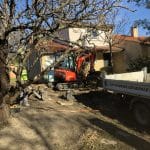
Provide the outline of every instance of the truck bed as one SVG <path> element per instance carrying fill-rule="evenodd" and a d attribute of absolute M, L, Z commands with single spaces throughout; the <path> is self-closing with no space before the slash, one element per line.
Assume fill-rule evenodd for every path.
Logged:
<path fill-rule="evenodd" d="M 142 97 L 150 99 L 150 82 L 148 82 L 150 79 L 150 74 L 149 74 L 144 70 L 137 72 L 133 72 L 118 74 L 104 75 L 103 82 L 103 87 L 104 89 L 119 93 L 121 93 L 131 95 Z"/>
<path fill-rule="evenodd" d="M 103 84 L 103 88 L 107 90 L 113 91 L 113 92 L 126 94 L 131 95 L 142 97 L 150 99 L 150 83 L 139 82 L 131 81 L 116 80 L 108 79 L 104 79 Z"/>

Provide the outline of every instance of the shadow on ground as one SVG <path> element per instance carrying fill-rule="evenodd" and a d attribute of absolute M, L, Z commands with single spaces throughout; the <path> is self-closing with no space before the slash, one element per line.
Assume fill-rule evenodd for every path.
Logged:
<path fill-rule="evenodd" d="M 0 138 L 4 138 L 8 137 L 9 139 L 6 147 L 2 148 L 0 145 L 1 150 L 5 150 L 6 148 L 9 150 L 13 150 L 13 148 L 18 149 L 22 149 L 51 150 L 80 150 L 78 149 L 87 150 L 97 150 L 101 149 L 101 148 L 105 150 L 112 149 L 116 150 L 120 149 L 124 150 L 128 149 L 131 150 L 134 148 L 138 150 L 149 150 L 150 143 L 143 139 L 122 129 L 118 128 L 118 127 L 111 123 L 95 117 L 91 114 L 92 115 L 86 114 L 70 114 L 68 115 L 61 113 L 54 108 L 49 106 L 45 108 L 38 108 L 39 114 L 29 113 L 23 113 L 17 117 L 21 123 L 22 129 L 19 129 L 13 132 L 12 133 L 8 132 L 5 133 L 5 136 L 0 136 Z M 111 145 L 103 145 L 101 142 L 102 139 L 106 139 L 112 141 L 118 141 L 115 147 Z M 93 138 L 95 130 L 96 132 L 97 130 L 98 136 Z M 47 114 L 43 114 L 43 112 L 47 111 Z M 90 146 L 86 146 L 90 144 L 88 143 L 92 144 Z M 88 132 L 91 131 L 91 133 Z"/>
<path fill-rule="evenodd" d="M 108 93 L 101 91 L 92 91 L 92 92 L 80 94 L 75 95 L 75 97 L 79 103 L 80 102 L 84 104 L 84 105 L 89 107 L 95 110 L 97 110 L 102 114 L 112 119 L 116 120 L 120 123 L 126 126 L 127 127 L 134 129 L 136 131 L 143 132 L 143 131 L 148 133 L 149 135 L 150 133 L 150 132 L 149 128 L 144 128 L 137 124 L 133 117 L 132 112 L 133 111 L 129 110 L 129 105 L 125 100 L 121 100 L 120 98 L 113 94 Z"/>
<path fill-rule="evenodd" d="M 136 149 L 149 150 L 150 143 L 142 137 L 139 136 L 124 129 L 120 128 L 111 122 L 107 121 L 99 115 L 95 114 L 88 109 L 78 103 L 71 106 L 64 106 L 58 105 L 53 99 L 42 102 L 38 101 L 31 101 L 31 106 L 28 108 L 24 108 L 20 113 L 12 114 L 14 115 L 11 120 L 10 126 L 5 128 L 1 130 L 0 135 L 0 150 L 21 150 L 19 149 L 28 150 L 34 150 L 32 149 L 41 150 L 98 150 L 102 149 L 107 150 L 111 149 L 116 150 L 120 149 L 123 150 L 131 150 Z M 102 113 L 107 116 L 118 119 L 121 123 L 121 117 L 126 116 L 126 107 L 123 109 L 117 104 L 112 101 L 113 97 L 102 93 L 98 93 L 93 92 L 85 95 L 81 94 L 76 96 L 77 100 L 88 106 L 97 109 Z M 113 141 L 116 143 L 114 146 L 110 144 L 105 144 L 101 142 L 106 140 L 109 141 Z M 127 119 L 123 124 L 127 124 L 128 120 Z M 96 94 L 97 94 L 101 97 L 97 97 Z M 55 100 L 59 97 L 54 97 Z"/>
<path fill-rule="evenodd" d="M 66 109 L 55 104 L 56 105 L 51 106 L 51 104 L 43 104 L 36 102 L 35 103 L 33 107 L 33 105 L 28 108 L 24 108 L 20 113 L 14 113 L 10 124 L 11 125 L 6 128 L 3 129 L 0 133 L 0 150 L 19 150 L 21 149 L 26 150 L 30 150 L 34 149 L 39 150 L 74 150 L 79 149 L 80 145 L 77 144 L 81 135 L 89 128 L 90 124 L 88 120 L 90 117 L 87 115 L 82 115 L 74 113 L 75 112 L 71 113 L 67 110 L 66 112 Z"/>
<path fill-rule="evenodd" d="M 147 141 L 141 138 L 126 131 L 119 128 L 113 124 L 107 122 L 96 118 L 92 118 L 94 119 L 90 119 L 89 122 L 101 129 L 105 130 L 106 131 L 110 134 L 117 139 L 118 139 L 123 142 L 138 150 L 149 150 L 150 146 L 150 143 Z"/>

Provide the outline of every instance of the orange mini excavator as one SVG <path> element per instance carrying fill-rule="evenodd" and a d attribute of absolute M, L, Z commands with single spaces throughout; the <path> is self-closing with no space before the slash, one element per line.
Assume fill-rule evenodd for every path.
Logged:
<path fill-rule="evenodd" d="M 95 53 L 94 53 L 90 51 L 86 51 L 78 53 L 72 52 L 61 62 L 60 63 L 57 67 L 56 66 L 54 70 L 55 83 L 55 87 L 60 90 L 65 89 L 82 87 L 84 86 L 88 76 L 92 73 L 94 72 L 94 71 Z"/>

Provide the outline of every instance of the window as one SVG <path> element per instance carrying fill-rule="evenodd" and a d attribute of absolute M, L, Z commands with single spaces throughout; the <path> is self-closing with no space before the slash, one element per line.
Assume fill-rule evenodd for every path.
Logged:
<path fill-rule="evenodd" d="M 95 29 L 90 29 L 88 32 L 91 38 L 97 38 L 99 35 L 99 31 Z"/>
<path fill-rule="evenodd" d="M 57 68 L 62 68 L 74 70 L 75 68 L 75 61 L 74 54 L 70 54 L 69 56 L 64 58 L 65 59 L 61 61 L 56 67 L 56 68 L 59 67 Z M 63 56 L 63 53 L 59 53 L 55 54 L 55 58 L 57 62 L 57 58 L 58 60 L 62 54 Z"/>
<path fill-rule="evenodd" d="M 99 34 L 97 30 L 93 30 L 92 32 L 92 36 L 95 37 L 99 36 Z"/>
<path fill-rule="evenodd" d="M 65 61 L 62 61 L 61 66 L 63 68 L 70 69 L 74 69 L 75 65 L 74 67 L 74 58 L 72 56 L 68 56 L 68 57 L 63 60 Z"/>

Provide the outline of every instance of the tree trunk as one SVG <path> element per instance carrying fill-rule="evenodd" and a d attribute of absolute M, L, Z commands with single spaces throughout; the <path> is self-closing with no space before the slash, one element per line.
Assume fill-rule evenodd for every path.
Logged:
<path fill-rule="evenodd" d="M 112 45 L 109 41 L 109 45 L 110 55 L 109 62 L 110 72 L 113 73 L 113 64 L 112 55 L 113 57 L 112 52 Z"/>
<path fill-rule="evenodd" d="M 112 63 L 112 46 L 110 42 L 109 45 L 110 55 L 109 62 L 109 66 L 112 67 L 113 66 Z"/>
<path fill-rule="evenodd" d="M 2 122 L 6 122 L 8 120 L 9 116 L 9 110 L 8 106 L 5 102 L 5 98 L 4 98 L 7 94 L 9 90 L 10 85 L 9 76 L 8 69 L 6 63 L 7 56 L 8 54 L 8 50 L 7 41 L 0 41 L 0 123 Z"/>

